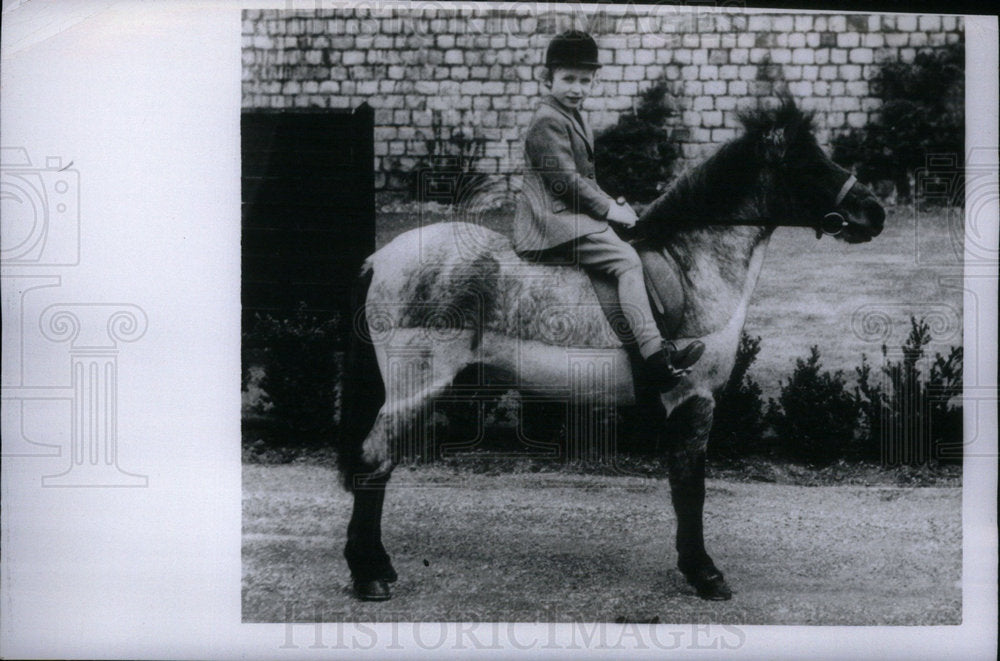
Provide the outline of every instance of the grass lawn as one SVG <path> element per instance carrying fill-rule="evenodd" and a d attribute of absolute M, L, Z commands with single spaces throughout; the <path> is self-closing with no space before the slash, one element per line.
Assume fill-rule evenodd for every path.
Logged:
<path fill-rule="evenodd" d="M 956 211 L 941 210 L 917 216 L 910 208 L 890 208 L 884 232 L 868 244 L 850 245 L 825 237 L 818 242 L 811 231 L 783 228 L 775 231 L 744 327 L 749 334 L 762 337 L 760 354 L 750 374 L 761 383 L 766 395 L 776 393 L 779 380 L 786 379 L 795 366 L 795 358 L 806 358 L 810 345 L 818 345 L 826 369 L 846 371 L 853 381 L 853 371 L 863 352 L 878 366 L 881 362 L 881 345 L 885 342 L 896 357 L 910 330 L 909 316 L 925 317 L 931 322 L 934 340 L 927 350 L 932 358 L 935 351 L 947 354 L 949 345 L 962 345 L 963 290 L 955 278 L 962 276 L 962 263 L 955 247 L 961 248 L 961 226 L 956 227 Z M 872 325 L 865 330 L 864 319 Z"/>
<path fill-rule="evenodd" d="M 909 315 L 930 319 L 935 340 L 928 348 L 932 358 L 934 351 L 946 353 L 950 345 L 961 345 L 963 291 L 953 277 L 962 275 L 961 248 L 963 235 L 961 210 L 946 209 L 918 212 L 909 207 L 889 208 L 884 232 L 869 244 L 849 245 L 826 236 L 818 242 L 809 228 L 781 228 L 773 235 L 745 326 L 747 333 L 762 337 L 761 351 L 749 374 L 762 385 L 765 397 L 778 395 L 779 380 L 786 379 L 794 368 L 796 358 L 808 356 L 810 345 L 818 345 L 825 369 L 845 371 L 852 382 L 863 351 L 879 367 L 883 342 L 896 352 L 909 334 Z M 381 246 L 403 231 L 434 222 L 453 220 L 471 220 L 508 235 L 513 212 L 504 209 L 491 211 L 471 219 L 456 217 L 448 207 L 397 204 L 383 207 L 377 218 L 377 244 Z"/>

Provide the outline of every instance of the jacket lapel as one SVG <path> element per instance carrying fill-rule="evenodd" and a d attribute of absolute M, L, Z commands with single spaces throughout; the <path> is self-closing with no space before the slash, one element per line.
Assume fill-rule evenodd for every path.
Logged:
<path fill-rule="evenodd" d="M 551 97 L 545 97 L 543 101 L 562 115 L 569 122 L 576 132 L 583 140 L 588 151 L 589 155 L 593 156 L 594 151 L 593 144 L 593 137 L 592 132 L 589 126 L 585 129 L 578 120 L 574 117 L 572 112 L 567 110 Z"/>

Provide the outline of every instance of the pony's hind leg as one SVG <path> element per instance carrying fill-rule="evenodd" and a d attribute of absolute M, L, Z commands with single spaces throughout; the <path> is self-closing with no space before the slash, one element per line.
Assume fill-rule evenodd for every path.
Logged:
<path fill-rule="evenodd" d="M 702 598 L 710 600 L 729 600 L 733 593 L 704 547 L 703 516 L 705 494 L 705 463 L 707 442 L 713 419 L 714 401 L 710 393 L 693 392 L 675 405 L 670 412 L 670 441 L 668 462 L 672 501 L 677 519 L 676 546 L 678 554 L 678 568 Z"/>
<path fill-rule="evenodd" d="M 397 574 L 381 541 L 381 521 L 386 485 L 389 478 L 388 472 L 365 478 L 358 476 L 353 487 L 353 508 L 348 530 L 344 554 L 351 572 L 355 596 L 363 600 L 382 601 L 390 598 L 388 584 L 397 580 Z"/>
<path fill-rule="evenodd" d="M 428 397 L 401 403 L 387 401 L 378 415 L 372 429 L 363 443 L 359 471 L 353 477 L 352 488 L 354 499 L 344 554 L 351 572 L 355 596 L 362 600 L 381 601 L 389 599 L 391 595 L 388 585 L 397 579 L 397 573 L 382 542 L 382 513 L 386 486 L 390 477 L 395 458 L 406 452 L 401 446 L 411 434 L 420 435 L 422 430 L 422 408 L 430 401 L 431 393 L 426 393 Z"/>
<path fill-rule="evenodd" d="M 425 455 L 429 450 L 426 437 L 426 415 L 433 399 L 449 386 L 456 376 L 470 361 L 470 353 L 467 342 L 450 347 L 445 343 L 439 343 L 433 350 L 426 346 L 409 345 L 379 351 L 379 365 L 385 385 L 386 398 L 361 446 L 359 461 L 349 486 L 354 494 L 354 502 L 344 554 L 351 572 L 355 595 L 362 600 L 379 601 L 390 599 L 389 584 L 397 579 L 397 573 L 382 543 L 381 523 L 385 489 L 395 462 L 403 456 Z"/>
<path fill-rule="evenodd" d="M 427 344 L 427 329 L 407 329 L 396 331 L 403 340 L 390 347 L 378 350 L 379 365 L 385 385 L 386 399 L 361 447 L 363 462 L 376 468 L 376 473 L 390 471 L 394 461 L 405 456 L 427 457 L 431 450 L 426 435 L 427 415 L 433 400 L 452 384 L 458 373 L 473 361 L 471 331 L 461 331 L 448 339 L 440 338 L 433 344 Z"/>
<path fill-rule="evenodd" d="M 354 498 L 344 554 L 351 572 L 355 596 L 366 601 L 384 601 L 391 597 L 388 585 L 397 579 L 397 573 L 382 542 L 382 513 L 386 487 L 396 458 L 406 451 L 400 447 L 412 429 L 418 436 L 422 427 L 421 404 L 415 401 L 401 403 L 387 401 L 380 411 L 371 430 L 364 441 L 357 472 L 352 476 L 351 488 Z"/>
<path fill-rule="evenodd" d="M 387 584 L 396 580 L 396 572 L 381 541 L 381 522 L 385 491 L 391 472 L 391 463 L 366 461 L 362 455 L 362 447 L 367 438 L 378 428 L 383 404 L 382 384 L 378 382 L 378 388 L 372 387 L 372 374 L 368 374 L 366 379 L 355 379 L 350 390 L 338 459 L 344 474 L 345 486 L 353 495 L 353 505 L 344 552 L 352 577 L 355 596 L 365 600 L 379 601 L 389 599 L 390 593 Z M 377 376 L 378 370 L 373 353 L 370 368 Z"/>

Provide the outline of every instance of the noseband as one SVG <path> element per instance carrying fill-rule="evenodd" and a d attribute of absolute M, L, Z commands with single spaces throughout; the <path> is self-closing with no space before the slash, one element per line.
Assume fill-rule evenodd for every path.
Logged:
<path fill-rule="evenodd" d="M 831 236 L 838 236 L 849 223 L 842 214 L 835 210 L 824 215 L 823 219 L 819 222 L 816 228 L 816 233 L 817 239 L 821 238 L 824 233 Z M 837 209 L 857 181 L 855 176 L 851 174 L 844 183 L 840 189 L 834 201 L 833 208 Z"/>

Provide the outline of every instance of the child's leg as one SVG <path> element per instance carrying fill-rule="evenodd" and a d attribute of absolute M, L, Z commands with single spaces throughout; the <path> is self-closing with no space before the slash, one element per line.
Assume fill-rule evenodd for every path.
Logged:
<path fill-rule="evenodd" d="M 650 307 L 644 281 L 641 260 L 633 247 L 619 237 L 609 228 L 602 232 L 585 236 L 577 242 L 575 250 L 579 263 L 588 270 L 594 270 L 611 275 L 617 279 L 620 304 L 629 321 L 641 355 L 645 359 L 661 350 L 663 342 Z"/>

